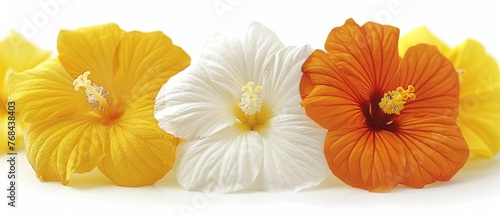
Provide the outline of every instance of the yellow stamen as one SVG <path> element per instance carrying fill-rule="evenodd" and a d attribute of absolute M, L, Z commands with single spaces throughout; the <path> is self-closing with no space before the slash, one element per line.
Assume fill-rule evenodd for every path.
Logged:
<path fill-rule="evenodd" d="M 245 85 L 241 88 L 243 92 L 241 96 L 241 100 L 239 104 L 239 108 L 246 114 L 244 115 L 250 116 L 249 121 L 253 120 L 254 121 L 255 121 L 255 117 L 254 115 L 261 110 L 262 102 L 260 95 L 261 90 L 262 92 L 262 87 L 260 86 L 253 87 L 256 85 L 254 83 L 250 81 Z"/>
<path fill-rule="evenodd" d="M 104 93 L 104 88 L 101 86 L 97 86 L 96 84 L 92 84 L 92 83 L 88 78 L 89 74 L 90 76 L 90 71 L 87 71 L 81 75 L 78 76 L 73 82 L 74 87 L 75 91 L 78 91 L 80 87 L 82 87 L 86 88 L 85 92 L 86 92 L 88 102 L 91 104 L 95 111 L 96 110 L 107 110 L 107 112 L 110 108 L 109 103 L 109 99 L 105 96 L 109 95 L 109 91 L 105 92 Z"/>
<path fill-rule="evenodd" d="M 409 84 L 407 88 L 405 91 L 402 87 L 398 87 L 395 91 L 393 90 L 386 93 L 384 93 L 384 95 L 379 103 L 379 107 L 387 114 L 394 114 L 399 115 L 404 108 L 405 110 L 405 105 L 408 99 L 413 100 L 416 98 L 414 86 L 410 85 Z"/>

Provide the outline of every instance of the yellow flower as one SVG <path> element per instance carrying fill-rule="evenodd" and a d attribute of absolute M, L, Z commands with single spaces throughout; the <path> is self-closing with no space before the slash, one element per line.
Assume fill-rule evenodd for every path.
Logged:
<path fill-rule="evenodd" d="M 20 72 L 33 67 L 45 60 L 50 56 L 50 52 L 39 48 L 14 31 L 12 31 L 5 39 L 0 41 L 0 105 L 1 103 L 0 112 L 0 127 L 7 128 L 8 119 L 8 115 L 6 107 L 8 99 L 7 92 L 7 86 L 8 82 L 7 77 L 14 72 Z M 8 140 L 7 129 L 2 129 L 0 136 L 0 151 L 2 153 L 11 151 L 6 142 Z M 18 150 L 22 147 L 22 138 L 20 124 L 16 123 L 14 131 L 16 134 L 14 144 L 15 149 Z"/>
<path fill-rule="evenodd" d="M 171 77 L 189 65 L 191 59 L 180 47 L 173 45 L 171 40 L 161 32 L 144 33 L 135 31 L 126 33 L 115 24 L 108 24 L 78 29 L 74 31 L 64 30 L 60 32 L 58 40 L 58 58 L 51 60 L 23 73 L 11 75 L 9 90 L 18 107 L 19 119 L 27 123 L 26 128 L 27 156 L 39 179 L 45 181 L 59 181 L 66 185 L 72 173 L 86 173 L 97 167 L 118 186 L 140 186 L 153 184 L 164 176 L 172 167 L 178 139 L 160 129 L 153 116 L 154 100 L 161 86 Z"/>
<path fill-rule="evenodd" d="M 409 47 L 419 43 L 425 43 L 437 46 L 440 52 L 448 58 L 454 65 L 457 71 L 460 75 L 460 90 L 459 113 L 457 120 L 459 126 L 465 139 L 468 144 L 472 154 L 488 157 L 494 156 L 500 149 L 500 132 L 497 131 L 500 126 L 500 115 L 497 110 L 500 105 L 500 75 L 499 68 L 495 60 L 486 53 L 482 45 L 478 42 L 471 39 L 467 39 L 456 47 L 452 49 L 432 34 L 426 27 L 422 26 L 412 31 L 401 38 L 399 49 L 400 53 L 404 53 Z"/>

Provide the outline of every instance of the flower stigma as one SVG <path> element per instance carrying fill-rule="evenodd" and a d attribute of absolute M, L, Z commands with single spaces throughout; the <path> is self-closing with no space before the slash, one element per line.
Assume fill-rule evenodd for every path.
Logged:
<path fill-rule="evenodd" d="M 384 95 L 378 104 L 380 108 L 384 111 L 384 113 L 391 115 L 394 114 L 399 115 L 404 108 L 405 110 L 405 105 L 408 99 L 413 100 L 416 98 L 415 91 L 415 89 L 413 85 L 408 85 L 407 89 L 405 90 L 401 87 L 397 87 L 397 89 L 384 93 Z"/>
<path fill-rule="evenodd" d="M 247 124 L 250 128 L 254 128 L 253 127 L 259 123 L 257 123 L 256 114 L 260 112 L 262 107 L 262 101 L 261 96 L 260 94 L 262 90 L 262 86 L 255 86 L 255 83 L 250 81 L 246 85 L 242 86 L 241 90 L 243 91 L 240 102 L 238 106 L 243 112 L 248 119 Z"/>
<path fill-rule="evenodd" d="M 262 105 L 262 100 L 260 96 L 260 92 L 262 91 L 262 87 L 260 86 L 255 86 L 255 84 L 251 81 L 242 87 L 242 91 L 244 91 L 241 96 L 241 100 L 239 104 L 239 107 L 244 111 L 245 115 L 249 116 L 254 115 L 258 112 L 260 112 Z"/>
<path fill-rule="evenodd" d="M 86 92 L 88 104 L 89 102 L 95 110 L 109 110 L 109 99 L 105 96 L 109 95 L 109 91 L 104 92 L 104 90 L 103 86 L 96 86 L 98 85 L 92 83 L 88 78 L 89 74 L 90 76 L 90 71 L 86 71 L 86 72 L 78 76 L 73 82 L 74 87 L 75 91 L 78 91 L 80 87 L 82 87 L 86 88 L 85 92 Z"/>

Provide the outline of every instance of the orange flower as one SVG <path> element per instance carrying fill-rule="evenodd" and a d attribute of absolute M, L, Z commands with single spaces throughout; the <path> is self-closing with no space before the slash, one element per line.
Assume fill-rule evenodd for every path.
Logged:
<path fill-rule="evenodd" d="M 464 165 L 469 155 L 469 150 L 455 121 L 458 114 L 459 82 L 457 73 L 450 61 L 440 54 L 436 47 L 422 44 L 409 48 L 401 60 L 398 55 L 399 28 L 370 22 L 361 27 L 350 18 L 344 25 L 333 29 L 329 35 L 325 44 L 326 52 L 317 50 L 307 59 L 303 66 L 303 75 L 300 85 L 302 103 L 309 117 L 328 130 L 324 151 L 331 171 L 347 184 L 371 191 L 382 191 L 389 190 L 400 184 L 418 188 L 437 181 L 448 181 Z"/>

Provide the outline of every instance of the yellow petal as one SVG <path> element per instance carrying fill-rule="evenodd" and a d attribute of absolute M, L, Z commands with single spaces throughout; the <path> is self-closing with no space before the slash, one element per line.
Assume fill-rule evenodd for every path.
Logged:
<path fill-rule="evenodd" d="M 399 43 L 399 56 L 403 56 L 406 51 L 411 47 L 421 43 L 425 43 L 431 45 L 436 46 L 441 53 L 446 56 L 447 56 L 450 51 L 450 48 L 443 42 L 438 38 L 433 35 L 425 26 L 421 26 L 409 32 L 400 38 Z"/>
<path fill-rule="evenodd" d="M 106 150 L 108 140 L 106 127 L 100 124 L 91 122 L 88 118 L 81 117 L 64 120 L 51 120 L 29 124 L 26 128 L 27 154 L 28 159 L 36 173 L 38 178 L 43 181 L 59 181 L 66 185 L 69 181 L 69 177 L 74 173 L 83 173 L 91 171 L 101 160 Z"/>
<path fill-rule="evenodd" d="M 8 100 L 7 87 L 7 83 L 8 83 L 7 79 L 10 75 L 11 74 L 15 72 L 14 69 L 10 68 L 6 69 L 8 70 L 0 70 L 0 94 L 0 104 L 2 104 L 2 106 L 0 108 L 0 113 L 1 113 L 5 114 L 7 111 L 3 105 L 5 105 L 6 104 Z M 0 62 L 0 66 L 1 64 L 3 62 Z"/>
<path fill-rule="evenodd" d="M 463 42 L 451 51 L 448 58 L 453 62 L 456 69 L 459 70 L 465 70 L 465 73 L 462 78 L 461 87 L 461 99 L 468 95 L 476 94 L 480 91 L 486 90 L 487 91 L 493 91 L 496 86 L 500 83 L 500 71 L 497 62 L 490 56 L 486 52 L 483 46 L 477 41 L 470 39 Z"/>
<path fill-rule="evenodd" d="M 160 129 L 157 122 L 153 116 L 154 100 L 161 86 L 171 77 L 189 65 L 191 59 L 181 48 L 173 45 L 170 39 L 160 32 L 147 33 L 135 32 L 130 32 L 123 37 L 116 49 L 114 65 L 115 73 L 115 80 L 112 90 L 120 93 L 118 98 L 127 108 L 118 122 L 110 126 L 110 146 L 107 155 L 99 165 L 100 170 L 117 185 L 126 186 L 141 186 L 153 184 L 160 179 L 172 168 L 175 157 L 175 150 L 178 140 Z"/>
<path fill-rule="evenodd" d="M 12 31 L 9 36 L 0 42 L 0 72 L 4 72 L 7 68 L 11 67 L 16 71 L 22 71 L 31 68 L 35 66 L 50 56 L 50 51 L 45 50 L 41 49 L 33 44 L 27 40 L 22 36 L 16 32 Z M 4 83 L 3 80 L 0 83 Z"/>
<path fill-rule="evenodd" d="M 114 68 L 115 76 L 113 88 L 114 91 L 120 92 L 119 100 L 127 104 L 142 98 L 147 98 L 153 101 L 158 93 L 161 86 L 172 76 L 176 74 L 188 66 L 190 62 L 190 57 L 180 47 L 173 45 L 171 39 L 160 32 L 156 32 L 146 33 L 134 31 L 126 34 L 120 41 L 115 51 Z"/>
<path fill-rule="evenodd" d="M 153 102 L 148 99 L 144 99 L 139 101 L 134 102 L 134 105 L 127 109 L 119 122 L 110 126 L 110 145 L 106 154 L 102 161 L 98 166 L 101 171 L 116 184 L 122 186 L 129 186 L 133 187 L 138 186 L 151 185 L 162 178 L 172 168 L 175 157 L 175 149 L 179 140 L 161 130 L 153 116 Z"/>
<path fill-rule="evenodd" d="M 22 36 L 13 30 L 6 38 L 0 41 L 0 104 L 5 104 L 7 100 L 7 78 L 9 74 L 18 71 L 22 71 L 33 67 L 40 63 L 49 57 L 50 53 L 49 51 L 41 49 L 33 44 L 27 40 Z M 3 105 L 0 111 L 4 112 Z"/>
<path fill-rule="evenodd" d="M 109 87 L 113 81 L 112 70 L 113 72 L 113 54 L 120 38 L 126 33 L 115 24 L 107 24 L 83 28 L 80 28 L 75 31 L 66 30 L 62 30 L 59 35 L 58 42 L 59 59 L 72 78 L 74 78 L 88 70 L 92 72 L 92 81 L 99 85 L 104 85 L 105 89 Z"/>
<path fill-rule="evenodd" d="M 78 116 L 82 116 L 93 111 L 92 106 L 87 101 L 87 96 L 83 90 L 75 91 L 72 83 L 74 78 L 70 76 L 60 64 L 56 58 L 45 62 L 34 68 L 21 73 L 15 73 L 10 76 L 8 88 L 10 94 L 9 98 L 15 101 L 19 121 L 28 123 L 32 122 L 45 121 L 48 119 L 66 119 Z"/>
<path fill-rule="evenodd" d="M 500 149 L 500 134 L 497 129 L 500 127 L 500 114 L 498 114 L 498 108 L 500 104 L 500 73 L 498 65 L 494 59 L 486 53 L 483 47 L 479 42 L 470 39 L 465 41 L 451 51 L 449 58 L 453 61 L 456 68 L 465 72 L 462 78 L 460 93 L 460 97 L 459 116 L 457 121 L 468 144 L 472 153 L 488 157 L 495 155 Z"/>

